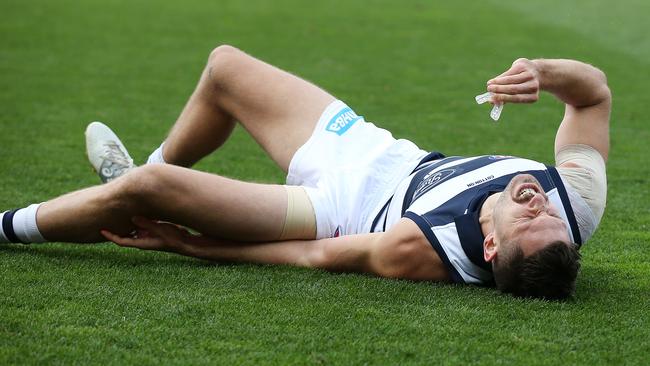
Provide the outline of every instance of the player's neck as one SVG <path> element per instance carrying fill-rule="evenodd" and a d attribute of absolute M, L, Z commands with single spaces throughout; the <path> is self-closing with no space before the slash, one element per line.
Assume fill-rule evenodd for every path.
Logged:
<path fill-rule="evenodd" d="M 493 222 L 493 213 L 495 205 L 497 201 L 501 194 L 501 192 L 499 192 L 491 195 L 484 201 L 480 209 L 479 216 L 479 222 L 481 226 L 481 230 L 484 236 L 493 231 L 494 227 Z"/>

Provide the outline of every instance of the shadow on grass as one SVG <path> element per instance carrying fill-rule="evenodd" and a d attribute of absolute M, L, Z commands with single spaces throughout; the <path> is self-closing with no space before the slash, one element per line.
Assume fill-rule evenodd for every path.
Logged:
<path fill-rule="evenodd" d="M 231 266 L 238 265 L 237 263 L 225 263 L 211 262 L 169 253 L 118 248 L 107 244 L 58 244 L 24 245 L 12 245 L 0 246 L 0 254 L 48 258 L 57 261 L 88 263 L 104 263 L 112 265 L 122 265 L 128 267 L 140 266 L 163 265 L 185 266 L 193 268 L 202 267 L 212 267 L 222 265 L 227 265 Z"/>
<path fill-rule="evenodd" d="M 465 294 L 478 293 L 480 298 L 493 291 L 477 287 L 443 283 L 419 282 L 381 278 L 367 274 L 349 273 L 334 273 L 323 270 L 288 266 L 208 261 L 169 253 L 122 248 L 109 244 L 56 244 L 22 245 L 16 244 L 0 246 L 0 256 L 10 256 L 29 264 L 46 261 L 47 267 L 59 269 L 81 267 L 97 269 L 117 268 L 121 272 L 139 270 L 158 273 L 159 270 L 171 270 L 175 272 L 215 269 L 232 277 L 243 279 L 240 283 L 232 283 L 242 290 L 251 290 L 256 291 L 264 287 L 290 287 L 298 292 L 324 288 L 330 288 L 341 295 L 350 292 L 377 300 L 390 302 L 392 299 L 387 294 L 397 291 L 422 295 L 430 294 L 442 299 Z"/>

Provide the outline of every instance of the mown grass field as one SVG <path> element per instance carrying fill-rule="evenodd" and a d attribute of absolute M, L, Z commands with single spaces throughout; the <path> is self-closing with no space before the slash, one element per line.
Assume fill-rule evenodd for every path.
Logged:
<path fill-rule="evenodd" d="M 599 231 L 583 249 L 583 267 L 574 301 L 562 303 L 514 299 L 483 288 L 389 280 L 284 267 L 214 264 L 167 254 L 122 249 L 109 244 L 0 245 L 0 364 L 436 364 L 531 365 L 586 364 L 642 365 L 650 363 L 650 138 L 648 96 L 650 53 L 647 22 L 650 3 L 640 0 L 613 3 L 603 0 L 525 2 L 517 1 L 335 1 L 331 2 L 249 1 L 1 0 L 0 5 L 0 209 L 20 207 L 98 182 L 85 159 L 83 132 L 88 121 L 101 120 L 115 128 L 138 162 L 142 162 L 164 137 L 194 87 L 211 48 L 226 42 L 323 86 L 368 119 L 425 148 L 457 155 L 496 153 L 524 156 L 552 163 L 554 135 L 563 107 L 548 95 L 532 106 L 506 105 L 499 123 L 490 122 L 489 107 L 475 105 L 473 97 L 484 90 L 485 81 L 508 67 L 518 57 L 575 58 L 595 64 L 607 72 L 613 95 L 608 207 Z M 200 163 L 196 168 L 245 180 L 281 183 L 285 176 L 239 128 L 224 148 Z"/>

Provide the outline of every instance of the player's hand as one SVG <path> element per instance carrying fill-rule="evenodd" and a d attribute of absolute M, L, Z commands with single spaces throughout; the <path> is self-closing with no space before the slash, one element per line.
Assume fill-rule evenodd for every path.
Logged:
<path fill-rule="evenodd" d="M 538 100 L 540 91 L 539 72 L 534 62 L 525 58 L 521 58 L 516 60 L 508 70 L 487 82 L 487 90 L 493 93 L 492 97 L 490 101 L 492 104 L 501 103 L 533 103 Z"/>
<path fill-rule="evenodd" d="M 135 217 L 131 220 L 137 228 L 135 232 L 129 236 L 120 236 L 106 230 L 99 231 L 104 237 L 120 246 L 137 248 L 145 250 L 153 250 L 183 253 L 187 244 L 197 237 L 186 229 L 180 226 L 173 224 L 164 222 L 154 221 L 141 217 Z"/>

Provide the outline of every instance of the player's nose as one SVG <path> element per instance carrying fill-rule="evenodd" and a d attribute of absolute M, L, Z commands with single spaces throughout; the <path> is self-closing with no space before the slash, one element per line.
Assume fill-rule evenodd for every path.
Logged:
<path fill-rule="evenodd" d="M 538 193 L 528 201 L 528 207 L 536 211 L 539 211 L 546 210 L 548 202 L 546 197 L 543 195 Z"/>

